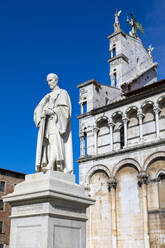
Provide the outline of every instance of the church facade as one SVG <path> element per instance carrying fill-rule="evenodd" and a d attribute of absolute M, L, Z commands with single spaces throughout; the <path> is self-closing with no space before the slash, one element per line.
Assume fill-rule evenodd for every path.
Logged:
<path fill-rule="evenodd" d="M 110 74 L 111 86 L 104 85 L 94 80 L 88 81 L 79 85 L 81 113 L 78 117 L 79 121 L 80 149 L 79 168 L 80 184 L 85 186 L 90 196 L 96 200 L 95 206 L 90 207 L 88 214 L 88 248 L 165 248 L 165 242 L 165 134 L 165 80 L 157 81 L 157 63 L 153 62 L 151 49 L 146 50 L 139 38 L 128 35 L 120 29 L 120 26 L 117 13 L 115 15 L 114 33 L 109 36 L 110 46 L 109 45 L 110 57 L 109 61 L 110 67 Z"/>

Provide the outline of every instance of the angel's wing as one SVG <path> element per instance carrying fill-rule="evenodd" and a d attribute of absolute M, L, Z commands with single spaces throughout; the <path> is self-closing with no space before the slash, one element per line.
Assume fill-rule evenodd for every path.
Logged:
<path fill-rule="evenodd" d="M 117 14 L 119 17 L 122 11 L 120 9 Z"/>
<path fill-rule="evenodd" d="M 154 49 L 155 48 L 151 46 L 153 45 L 149 45 L 148 49 L 152 52 Z"/>
<path fill-rule="evenodd" d="M 144 34 L 144 30 L 142 24 L 139 22 L 134 23 L 136 24 L 136 28 L 140 30 L 142 33 L 143 34 Z"/>

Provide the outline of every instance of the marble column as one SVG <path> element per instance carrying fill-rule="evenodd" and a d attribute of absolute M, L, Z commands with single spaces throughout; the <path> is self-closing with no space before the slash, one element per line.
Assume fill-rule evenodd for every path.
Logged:
<path fill-rule="evenodd" d="M 156 138 L 157 138 L 161 137 L 159 135 L 159 114 L 160 110 L 156 105 L 154 108 L 155 118 L 156 132 Z"/>
<path fill-rule="evenodd" d="M 111 87 L 115 87 L 115 79 L 113 71 L 111 74 L 110 72 L 111 83 Z"/>
<path fill-rule="evenodd" d="M 98 149 L 98 134 L 99 128 L 98 127 L 94 127 L 93 131 L 94 133 L 94 153 L 96 156 L 97 153 L 97 149 L 98 151 L 97 147 Z"/>
<path fill-rule="evenodd" d="M 144 238 L 144 248 L 150 248 L 149 237 L 149 231 L 148 214 L 148 209 L 147 194 L 147 190 L 148 176 L 146 172 L 145 171 L 141 171 L 138 176 L 138 184 L 140 188 L 141 186 L 142 194 L 142 198 L 143 214 L 143 222 Z"/>
<path fill-rule="evenodd" d="M 143 127 L 142 123 L 144 115 L 141 111 L 138 111 L 137 118 L 138 116 L 139 124 L 139 130 L 140 142 L 143 142 L 144 138 L 143 140 Z"/>
<path fill-rule="evenodd" d="M 84 132 L 80 132 L 79 134 L 80 140 L 80 158 L 85 157 L 85 137 Z"/>
<path fill-rule="evenodd" d="M 124 147 L 125 149 L 128 145 L 128 133 L 126 132 L 128 132 L 127 128 L 128 118 L 125 116 L 123 116 L 122 121 L 123 119 L 124 129 Z"/>
<path fill-rule="evenodd" d="M 114 124 L 111 119 L 108 124 L 109 125 L 110 133 L 110 150 L 113 151 L 113 130 Z"/>
<path fill-rule="evenodd" d="M 85 113 L 84 112 L 83 102 L 80 103 L 81 110 L 81 114 Z"/>
<path fill-rule="evenodd" d="M 112 59 L 113 57 L 113 49 L 110 50 L 111 56 Z"/>
<path fill-rule="evenodd" d="M 112 248 L 116 248 L 118 247 L 117 242 L 117 223 L 116 206 L 116 191 L 117 183 L 116 178 L 112 177 L 108 180 L 109 189 L 111 193 L 111 219 L 112 231 L 111 229 L 112 237 Z"/>
<path fill-rule="evenodd" d="M 80 98 L 79 103 L 81 110 L 81 114 L 84 114 L 84 108 L 83 103 L 83 99 L 81 95 L 81 92 L 80 94 Z"/>

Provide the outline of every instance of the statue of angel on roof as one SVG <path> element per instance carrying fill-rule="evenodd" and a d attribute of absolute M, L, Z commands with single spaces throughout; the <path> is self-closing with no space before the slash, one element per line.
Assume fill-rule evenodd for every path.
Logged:
<path fill-rule="evenodd" d="M 114 30 L 115 33 L 120 31 L 120 25 L 118 17 L 119 17 L 122 11 L 120 9 L 118 12 L 116 8 L 115 17 Z"/>
<path fill-rule="evenodd" d="M 144 30 L 142 25 L 141 23 L 136 21 L 134 16 L 131 12 L 130 17 L 131 15 L 131 20 L 129 20 L 128 16 L 126 22 L 128 22 L 132 28 L 132 29 L 129 33 L 130 36 L 134 38 L 137 38 L 138 37 L 137 33 L 137 29 L 143 34 L 144 34 Z"/>
<path fill-rule="evenodd" d="M 148 53 L 151 59 L 153 59 L 152 54 L 153 49 L 154 51 L 154 47 L 151 46 L 153 45 L 149 45 L 148 50 L 147 48 L 148 52 Z"/>

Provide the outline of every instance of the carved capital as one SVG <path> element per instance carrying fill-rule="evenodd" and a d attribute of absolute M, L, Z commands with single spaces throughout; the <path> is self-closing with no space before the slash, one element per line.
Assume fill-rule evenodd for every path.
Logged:
<path fill-rule="evenodd" d="M 96 133 L 99 131 L 99 128 L 95 126 L 94 128 L 93 126 L 93 132 Z"/>
<path fill-rule="evenodd" d="M 108 123 L 109 128 L 110 127 L 114 127 L 115 125 L 115 124 L 111 119 Z"/>
<path fill-rule="evenodd" d="M 153 111 L 154 109 L 154 112 L 158 114 L 161 110 L 160 109 L 158 106 L 154 106 Z"/>
<path fill-rule="evenodd" d="M 145 116 L 142 112 L 143 111 L 138 111 L 137 116 L 140 120 L 141 119 Z"/>
<path fill-rule="evenodd" d="M 146 171 L 140 171 L 138 177 L 138 184 L 140 188 L 144 183 L 145 185 L 148 184 L 148 173 L 147 175 Z"/>
<path fill-rule="evenodd" d="M 122 119 L 123 123 L 126 123 L 130 120 L 126 117 L 128 116 L 123 116 Z"/>
<path fill-rule="evenodd" d="M 116 189 L 117 185 L 117 181 L 115 177 L 110 177 L 110 180 L 109 178 L 108 183 L 109 191 L 111 191 L 111 189 Z"/>
<path fill-rule="evenodd" d="M 81 131 L 80 130 L 79 135 L 80 138 L 84 138 L 84 133 L 85 132 Z"/>
<path fill-rule="evenodd" d="M 87 126 L 86 130 L 86 134 L 87 133 L 93 132 L 93 126 Z"/>

